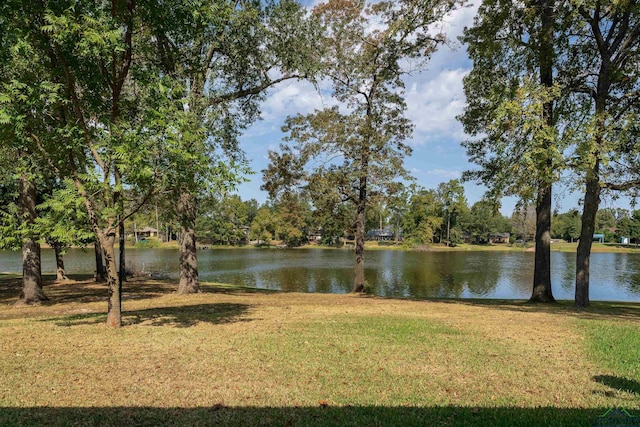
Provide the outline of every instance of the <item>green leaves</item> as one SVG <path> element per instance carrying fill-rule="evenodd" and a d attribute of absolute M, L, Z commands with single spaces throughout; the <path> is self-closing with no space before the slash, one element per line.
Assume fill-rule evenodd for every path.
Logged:
<path fill-rule="evenodd" d="M 464 38 L 475 67 L 464 80 L 468 104 L 461 119 L 467 133 L 479 138 L 465 142 L 471 160 L 479 165 L 481 170 L 468 175 L 488 185 L 497 193 L 514 194 L 530 200 L 534 192 L 519 177 L 535 177 L 535 182 L 556 182 L 565 165 L 569 163 L 579 179 L 598 162 L 603 166 L 601 172 L 620 182 L 619 167 L 608 167 L 621 162 L 632 164 L 635 156 L 625 157 L 623 153 L 630 148 L 627 137 L 635 133 L 636 102 L 640 78 L 637 48 L 640 29 L 637 5 L 624 2 L 551 2 L 553 20 L 544 23 L 538 5 L 501 0 L 483 2 L 473 28 L 466 30 Z M 552 61 L 554 85 L 540 84 L 540 67 Z M 548 115 L 544 110 L 544 104 L 551 105 L 553 125 L 545 125 Z"/>
<path fill-rule="evenodd" d="M 94 237 L 82 198 L 79 197 L 76 189 L 70 180 L 65 180 L 52 189 L 50 193 L 45 195 L 45 200 L 37 206 L 38 216 L 35 222 L 35 226 L 43 240 L 56 242 L 63 247 L 76 246 L 84 246 L 88 242 L 92 241 Z"/>
<path fill-rule="evenodd" d="M 403 231 L 406 242 L 410 245 L 427 245 L 433 243 L 436 231 L 441 227 L 443 221 L 437 201 L 435 192 L 432 190 L 419 190 L 413 193 L 409 201 L 409 208 L 403 222 Z"/>

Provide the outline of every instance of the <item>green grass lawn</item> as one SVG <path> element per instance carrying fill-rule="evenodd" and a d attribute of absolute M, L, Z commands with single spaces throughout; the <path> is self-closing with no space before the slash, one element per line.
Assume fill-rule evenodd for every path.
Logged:
<path fill-rule="evenodd" d="M 83 279 L 50 284 L 45 289 L 52 302 L 38 307 L 11 307 L 19 292 L 19 280 L 0 277 L 0 425 L 233 425 L 352 426 L 373 425 L 487 425 L 593 425 L 608 408 L 621 408 L 640 416 L 640 304 L 597 303 L 587 311 L 575 311 L 568 301 L 549 307 L 514 301 L 448 300 L 417 301 L 343 295 L 267 292 L 207 283 L 200 295 L 180 296 L 171 293 L 176 286 L 167 282 L 134 280 L 126 284 L 123 328 L 116 330 L 105 327 L 106 289 Z"/>

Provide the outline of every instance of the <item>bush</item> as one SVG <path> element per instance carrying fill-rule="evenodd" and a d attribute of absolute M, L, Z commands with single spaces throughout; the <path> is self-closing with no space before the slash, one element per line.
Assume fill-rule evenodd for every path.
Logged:
<path fill-rule="evenodd" d="M 133 245 L 137 248 L 156 248 L 161 246 L 161 242 L 156 238 L 145 238 L 141 239 L 139 239 L 139 241 Z"/>

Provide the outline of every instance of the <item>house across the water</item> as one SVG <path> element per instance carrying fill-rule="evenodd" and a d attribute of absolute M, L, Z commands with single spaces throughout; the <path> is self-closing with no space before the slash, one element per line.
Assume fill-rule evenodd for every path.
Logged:
<path fill-rule="evenodd" d="M 158 230 L 152 227 L 148 227 L 148 226 L 136 231 L 136 234 L 138 238 L 154 237 L 158 237 Z"/>

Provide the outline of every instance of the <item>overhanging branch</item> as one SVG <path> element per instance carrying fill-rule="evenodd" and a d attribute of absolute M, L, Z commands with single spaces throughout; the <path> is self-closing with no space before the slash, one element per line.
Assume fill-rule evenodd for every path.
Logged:
<path fill-rule="evenodd" d="M 621 183 L 603 183 L 601 188 L 605 189 L 617 191 L 626 191 L 630 190 L 634 188 L 640 188 L 640 179 L 635 179 L 637 180 L 632 180 Z"/>

